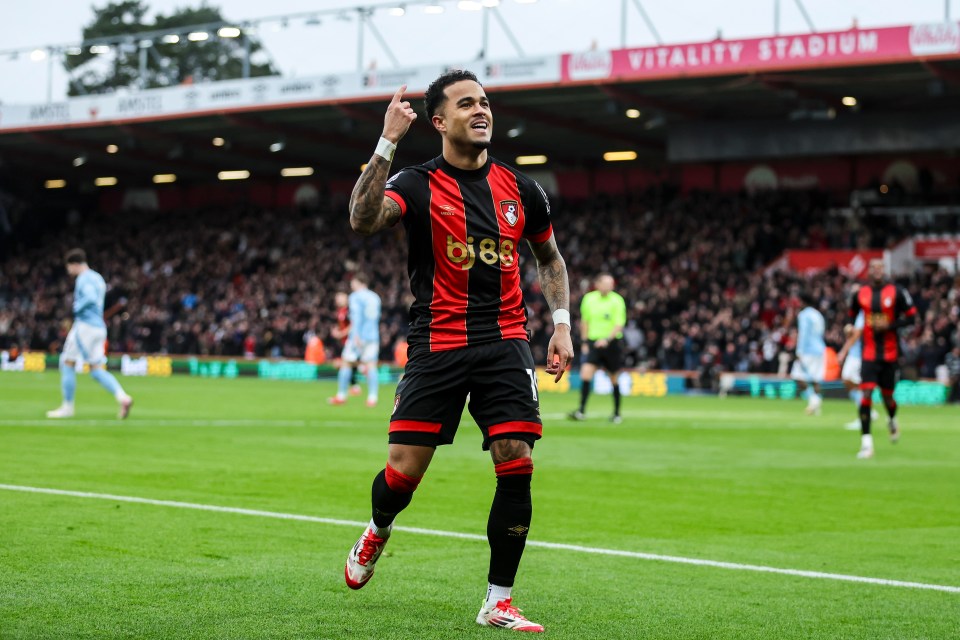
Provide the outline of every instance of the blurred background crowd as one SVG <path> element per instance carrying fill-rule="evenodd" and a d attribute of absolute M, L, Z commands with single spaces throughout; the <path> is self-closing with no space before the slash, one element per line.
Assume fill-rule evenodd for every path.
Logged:
<path fill-rule="evenodd" d="M 62 255 L 74 245 L 86 249 L 91 266 L 104 275 L 110 288 L 107 307 L 123 298 L 126 307 L 109 321 L 110 351 L 222 356 L 303 358 L 306 343 L 314 335 L 322 340 L 328 359 L 338 357 L 341 343 L 331 334 L 336 324 L 335 291 L 347 291 L 351 273 L 366 272 L 383 302 L 381 357 L 387 361 L 405 335 L 410 296 L 406 270 L 406 240 L 401 226 L 367 239 L 349 230 L 344 199 L 329 196 L 310 208 L 271 211 L 243 207 L 109 215 L 72 213 L 38 222 L 22 215 L 23 223 L 34 225 L 29 242 L 8 242 L 0 266 L 0 348 L 58 352 L 70 326 L 73 283 L 63 268 Z M 683 194 L 660 189 L 618 198 L 554 203 L 553 222 L 558 243 L 569 267 L 574 308 L 600 272 L 612 272 L 629 307 L 625 339 L 628 366 L 698 372 L 706 385 L 720 371 L 787 373 L 796 334 L 794 319 L 803 289 L 812 291 L 827 321 L 827 343 L 839 350 L 853 281 L 833 269 L 810 276 L 766 268 L 787 248 L 849 248 L 888 247 L 915 230 L 893 219 L 829 216 L 827 197 L 819 192 L 768 192 L 751 195 Z M 919 322 L 904 334 L 904 372 L 907 377 L 935 377 L 938 365 L 960 369 L 960 279 L 934 266 L 899 282 L 911 292 L 919 309 Z M 525 248 L 521 264 L 535 358 L 545 360 L 550 314 L 539 291 L 534 261 Z"/>

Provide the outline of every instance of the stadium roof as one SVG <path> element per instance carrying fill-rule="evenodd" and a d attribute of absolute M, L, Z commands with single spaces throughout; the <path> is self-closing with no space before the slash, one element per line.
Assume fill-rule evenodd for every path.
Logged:
<path fill-rule="evenodd" d="M 607 77 L 528 86 L 489 87 L 495 118 L 494 155 L 511 163 L 519 156 L 546 155 L 546 169 L 590 168 L 603 165 L 606 151 L 634 151 L 639 165 L 658 168 L 670 161 L 671 135 L 691 122 L 723 129 L 726 125 L 763 124 L 788 130 L 808 122 L 837 122 L 837 126 L 856 127 L 859 119 L 868 116 L 895 120 L 905 115 L 938 115 L 953 121 L 960 112 L 960 59 L 931 58 L 868 66 L 814 66 L 792 70 L 760 70 L 639 80 Z M 369 158 L 382 127 L 383 114 L 389 95 L 274 106 L 254 106 L 164 118 L 151 118 L 69 127 L 34 127 L 0 133 L 0 159 L 5 169 L 27 181 L 61 178 L 82 181 L 100 176 L 118 176 L 126 185 L 149 184 L 155 174 L 176 174 L 179 182 L 209 183 L 223 170 L 248 170 L 253 177 L 278 177 L 284 167 L 313 167 L 318 175 L 334 178 L 352 178 Z M 438 142 L 422 118 L 401 145 L 395 164 L 401 166 L 424 161 L 440 152 Z M 957 146 L 955 138 L 938 140 L 943 151 Z M 419 107 L 422 92 L 409 94 Z"/>

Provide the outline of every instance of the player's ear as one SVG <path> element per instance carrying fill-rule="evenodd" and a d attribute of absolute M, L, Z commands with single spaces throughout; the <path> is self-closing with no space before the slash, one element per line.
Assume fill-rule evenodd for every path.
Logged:
<path fill-rule="evenodd" d="M 431 117 L 431 122 L 432 124 L 438 132 L 442 133 L 446 132 L 445 118 L 441 114 L 436 114 Z"/>

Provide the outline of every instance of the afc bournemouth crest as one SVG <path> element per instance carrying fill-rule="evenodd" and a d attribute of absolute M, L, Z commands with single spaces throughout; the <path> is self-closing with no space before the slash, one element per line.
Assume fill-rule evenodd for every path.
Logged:
<path fill-rule="evenodd" d="M 500 201 L 499 205 L 501 213 L 511 226 L 515 226 L 519 218 L 519 206 L 517 201 L 513 200 L 507 200 L 503 201 Z"/>

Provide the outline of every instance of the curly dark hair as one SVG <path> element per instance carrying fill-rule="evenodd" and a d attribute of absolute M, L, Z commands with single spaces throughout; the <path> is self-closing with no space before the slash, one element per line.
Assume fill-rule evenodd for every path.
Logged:
<path fill-rule="evenodd" d="M 467 70 L 456 69 L 448 71 L 441 75 L 430 84 L 424 95 L 425 111 L 428 120 L 430 120 L 447 98 L 444 93 L 445 88 L 451 85 L 464 80 L 471 80 L 480 84 L 475 74 Z"/>

